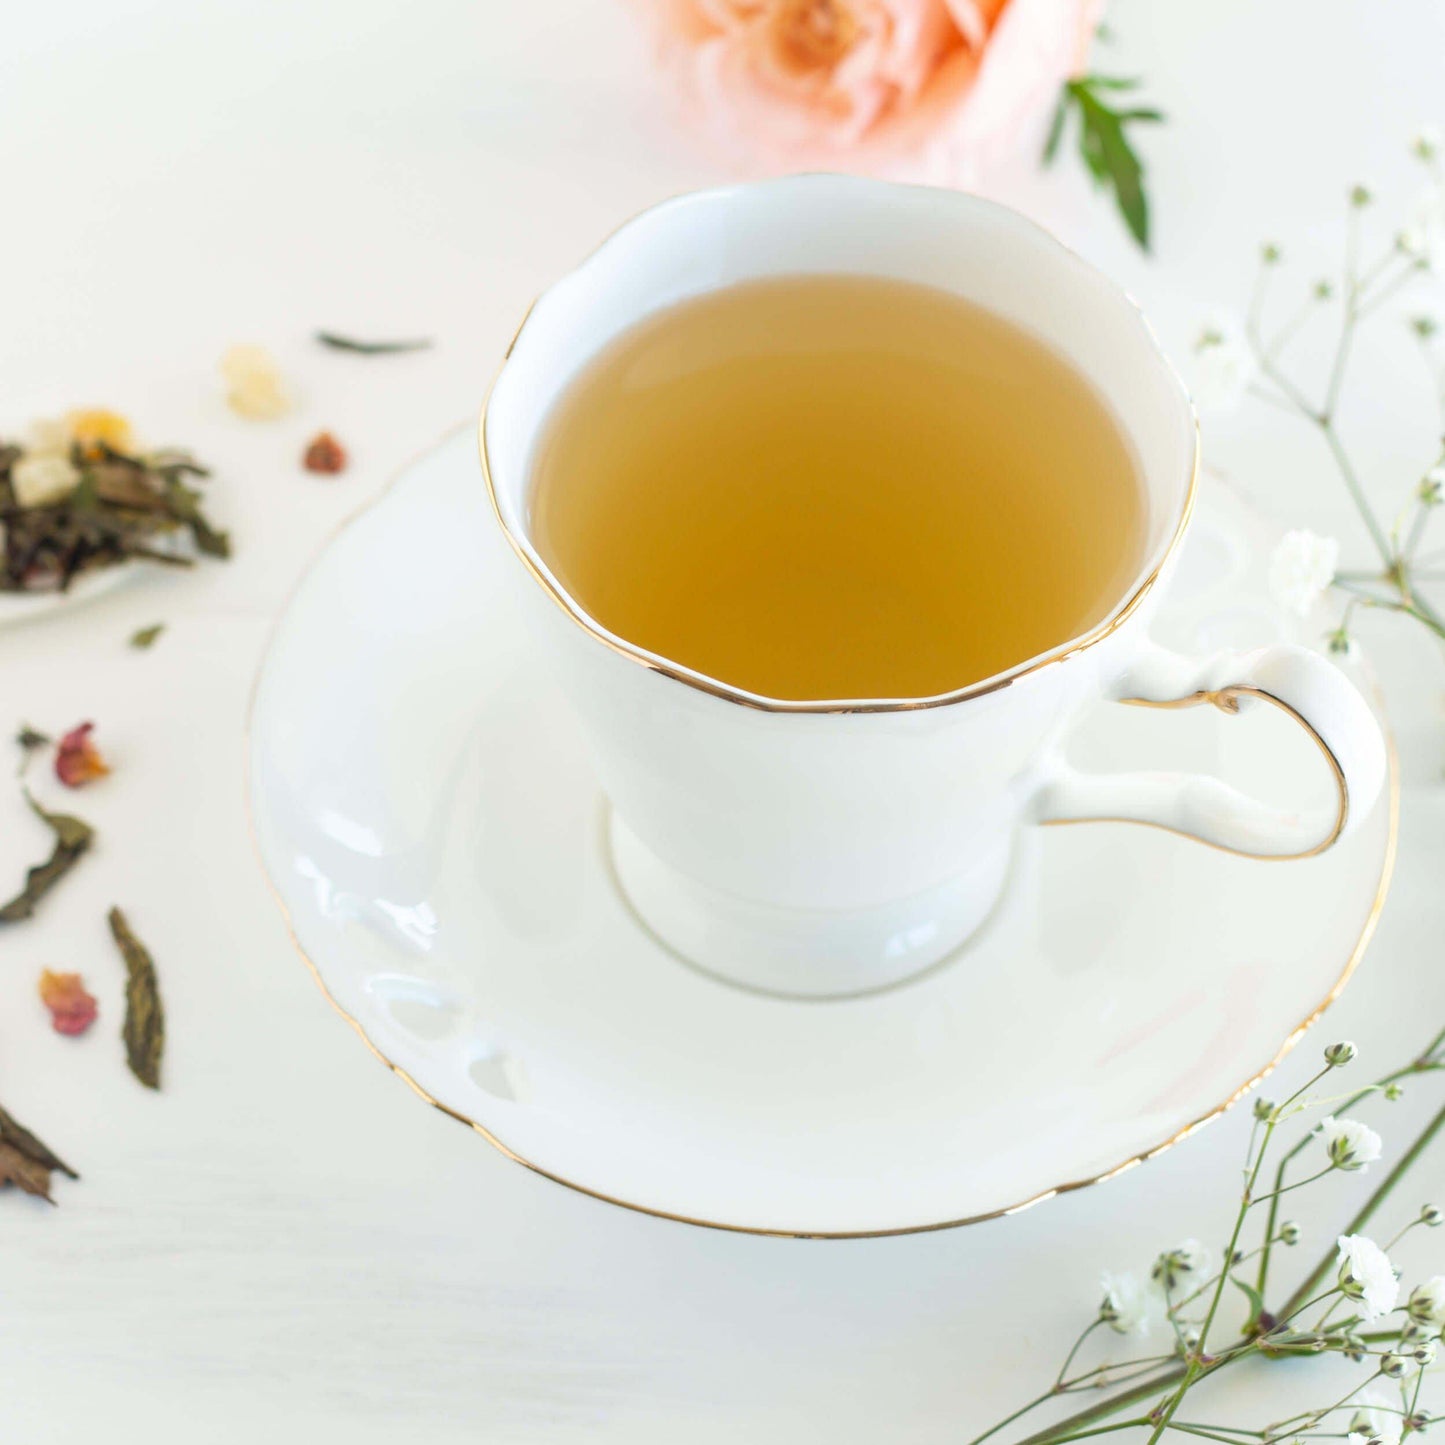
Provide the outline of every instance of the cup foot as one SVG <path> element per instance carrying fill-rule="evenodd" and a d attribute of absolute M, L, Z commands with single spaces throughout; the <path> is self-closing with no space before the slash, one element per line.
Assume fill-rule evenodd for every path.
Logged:
<path fill-rule="evenodd" d="M 856 910 L 795 908 L 751 901 L 713 889 L 663 862 L 637 838 L 614 811 L 609 812 L 607 830 L 615 876 L 623 895 L 641 922 L 680 958 L 729 983 L 789 998 L 847 997 L 895 985 L 933 966 L 966 941 L 990 915 L 1006 881 L 1011 852 L 1008 841 L 963 873 L 921 893 L 877 907 Z"/>

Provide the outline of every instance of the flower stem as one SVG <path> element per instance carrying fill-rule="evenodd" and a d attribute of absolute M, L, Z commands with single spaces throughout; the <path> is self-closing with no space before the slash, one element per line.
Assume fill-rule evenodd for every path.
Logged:
<path fill-rule="evenodd" d="M 1068 1371 L 1081 1347 L 1096 1328 L 1104 1321 L 1097 1316 L 1079 1335 L 1070 1349 L 1056 1377 L 1054 1388 L 1057 1390 L 1063 1387 Z"/>
<path fill-rule="evenodd" d="M 1178 1363 L 1151 1380 L 1142 1382 L 1115 1396 L 1068 1416 L 1064 1420 L 1024 1438 L 1016 1445 L 1058 1445 L 1062 1442 L 1082 1438 L 1084 1433 L 1091 1433 L 1081 1429 L 1155 1396 L 1183 1377 L 1184 1367 Z M 1138 1426 L 1148 1423 L 1146 1418 L 1129 1422 Z"/>

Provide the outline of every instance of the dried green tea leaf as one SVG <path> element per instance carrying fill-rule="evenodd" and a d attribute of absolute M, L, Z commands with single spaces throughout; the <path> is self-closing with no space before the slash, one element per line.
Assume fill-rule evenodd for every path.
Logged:
<path fill-rule="evenodd" d="M 32 1133 L 21 1125 L 4 1109 L 0 1107 L 0 1143 L 7 1144 L 46 1169 L 62 1173 L 74 1180 L 80 1176 Z"/>
<path fill-rule="evenodd" d="M 21 446 L 0 444 L 0 592 L 66 591 L 76 576 L 137 559 L 186 568 L 195 561 L 179 534 L 188 531 L 198 552 L 216 557 L 229 555 L 228 540 L 203 517 L 199 493 L 186 486 L 183 478 L 207 476 L 206 470 L 182 452 L 131 453 L 126 420 L 111 413 L 75 413 L 48 428 L 68 440 L 68 452 L 27 453 Z"/>
<path fill-rule="evenodd" d="M 431 339 L 418 339 L 394 341 L 361 341 L 331 332 L 317 331 L 314 338 L 320 343 L 332 349 L 363 355 L 375 355 L 396 354 L 428 349 L 432 344 Z"/>
<path fill-rule="evenodd" d="M 7 1184 L 14 1184 L 25 1193 L 42 1198 L 54 1206 L 55 1202 L 50 1192 L 50 1171 L 27 1157 L 10 1144 L 0 1141 L 0 1188 Z"/>
<path fill-rule="evenodd" d="M 0 907 L 0 923 L 13 923 L 29 918 L 42 898 L 64 877 L 89 848 L 94 836 L 94 830 L 83 821 L 70 815 L 51 813 L 44 809 L 26 792 L 26 798 L 33 812 L 52 830 L 55 840 L 53 850 L 47 859 L 29 869 L 20 893 Z"/>
<path fill-rule="evenodd" d="M 60 1172 L 73 1179 L 80 1177 L 39 1139 L 0 1107 L 0 1186 L 11 1182 L 24 1192 L 44 1199 L 51 1204 L 55 1202 L 50 1193 L 51 1172 Z"/>
<path fill-rule="evenodd" d="M 140 650 L 148 649 L 153 645 L 165 628 L 165 623 L 157 623 L 139 629 L 133 633 L 129 639 L 129 645 L 133 648 Z"/>
<path fill-rule="evenodd" d="M 167 513 L 174 521 L 188 527 L 197 548 L 202 554 L 227 559 L 230 555 L 229 535 L 212 527 L 200 510 L 200 492 L 183 484 L 177 471 L 166 474 L 164 496 Z"/>
<path fill-rule="evenodd" d="M 154 964 L 148 952 L 135 936 L 121 910 L 113 906 L 108 915 L 111 932 L 127 967 L 126 1010 L 122 1034 L 131 1071 L 142 1084 L 152 1089 L 160 1088 L 160 1068 L 164 1045 L 164 1016 Z"/>
<path fill-rule="evenodd" d="M 51 743 L 52 739 L 47 735 L 26 725 L 22 725 L 14 740 L 21 751 L 20 762 L 16 774 L 23 777 L 35 752 Z"/>

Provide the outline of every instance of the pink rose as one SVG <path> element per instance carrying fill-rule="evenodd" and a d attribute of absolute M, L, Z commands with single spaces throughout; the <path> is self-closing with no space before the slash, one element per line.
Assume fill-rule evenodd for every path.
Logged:
<path fill-rule="evenodd" d="M 1010 148 L 1021 128 L 1052 104 L 1061 84 L 1080 70 L 1103 0 L 636 0 L 655 20 L 665 59 L 706 135 L 733 160 L 769 172 L 811 168 L 843 168 L 884 175 L 959 182 Z"/>

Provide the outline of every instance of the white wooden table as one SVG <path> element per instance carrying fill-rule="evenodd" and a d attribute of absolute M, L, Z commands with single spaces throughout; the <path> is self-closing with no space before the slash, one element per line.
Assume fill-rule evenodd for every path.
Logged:
<path fill-rule="evenodd" d="M 874 1242 L 811 1243 L 706 1233 L 607 1208 L 526 1173 L 411 1096 L 330 1012 L 289 944 L 246 839 L 240 771 L 246 693 L 270 623 L 309 555 L 405 459 L 474 410 L 504 342 L 531 296 L 630 212 L 714 178 L 657 118 L 630 20 L 610 3 L 298 3 L 61 0 L 9 8 L 0 49 L 0 411 L 7 426 L 82 402 L 118 406 L 153 440 L 188 444 L 217 467 L 213 510 L 235 533 L 235 563 L 149 580 L 74 614 L 0 632 L 0 729 L 95 719 L 116 774 L 82 799 L 101 836 L 96 854 L 33 923 L 0 936 L 0 1100 L 82 1168 L 82 1183 L 58 1182 L 59 1209 L 0 1196 L 0 1437 L 8 1442 L 313 1440 L 961 1442 L 1040 1383 L 1096 1300 L 1099 1268 L 1146 1264 L 1155 1248 L 1222 1229 L 1244 1129 L 1237 1116 L 1114 1182 L 977 1229 Z M 1210 304 L 1243 302 L 1260 239 L 1276 236 L 1310 276 L 1336 264 L 1344 188 L 1361 178 L 1394 204 L 1415 185 L 1405 141 L 1420 121 L 1445 122 L 1445 12 L 1429 0 L 1279 0 L 1190 6 L 1116 0 L 1116 69 L 1143 74 L 1172 123 L 1149 140 L 1158 259 L 1142 261 L 1074 171 L 1019 175 L 1000 189 L 1129 285 L 1182 356 Z M 1439 942 L 1445 911 L 1445 668 L 1436 649 L 1385 620 L 1366 630 L 1389 695 L 1407 772 L 1399 870 L 1375 945 L 1346 997 L 1305 1048 L 1352 1035 L 1380 1069 L 1404 1054 L 1445 1010 Z M 1281 518 L 1360 540 L 1314 438 L 1259 410 L 1206 430 L 1208 459 Z M 123 903 L 161 966 L 171 1028 L 164 1093 L 146 1094 L 125 1073 L 114 1033 L 122 980 L 102 919 L 111 901 Z M 1363 359 L 1374 378 L 1346 422 L 1377 480 L 1400 485 L 1431 442 L 1424 379 L 1399 345 Z M 270 346 L 305 393 L 302 409 L 275 426 L 244 426 L 222 407 L 215 361 L 237 340 Z M 49 1032 L 33 992 L 41 966 L 81 969 L 102 999 L 102 1026 L 79 1046 Z M 375 363 L 320 353 L 307 338 L 318 325 L 365 335 L 434 335 L 431 353 Z M 302 441 L 325 425 L 353 448 L 354 469 L 331 481 L 298 470 Z M 43 841 L 0 796 L 0 880 L 16 875 Z M 1232 1383 L 1245 1424 L 1253 1398 L 1303 1388 L 1298 1371 Z M 1421 1088 L 1381 1125 L 1397 1143 L 1426 1103 Z M 1403 1202 L 1445 1191 L 1445 1157 L 1436 1158 Z M 162 619 L 168 631 L 149 654 L 125 647 L 131 630 Z M 1341 1210 L 1362 1185 L 1337 1179 L 1320 1191 Z M 1406 1260 L 1440 1270 L 1429 1235 Z"/>

